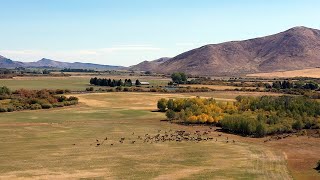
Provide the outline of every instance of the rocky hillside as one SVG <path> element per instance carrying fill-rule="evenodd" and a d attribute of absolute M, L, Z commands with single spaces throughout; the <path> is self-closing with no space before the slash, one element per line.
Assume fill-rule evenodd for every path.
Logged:
<path fill-rule="evenodd" d="M 153 71 L 155 69 L 161 64 L 169 60 L 171 58 L 166 57 L 162 57 L 164 58 L 160 58 L 152 61 L 144 61 L 136 65 L 131 66 L 130 65 L 129 70 L 140 71 Z"/>
<path fill-rule="evenodd" d="M 285 70 L 294 70 L 307 68 L 320 67 L 320 31 L 318 30 L 304 27 L 295 27 L 285 31 L 274 35 L 241 41 L 234 41 L 217 44 L 206 45 L 199 48 L 188 51 L 168 60 L 165 62 L 148 70 L 161 73 L 184 72 L 196 75 L 228 75 L 226 76 L 251 73 L 280 71 Z"/>

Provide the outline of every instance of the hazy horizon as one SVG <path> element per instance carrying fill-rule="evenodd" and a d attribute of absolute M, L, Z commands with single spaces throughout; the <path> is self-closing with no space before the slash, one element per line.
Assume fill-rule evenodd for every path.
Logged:
<path fill-rule="evenodd" d="M 320 30 L 320 24 L 318 20 L 320 16 L 317 12 L 320 2 L 313 0 L 303 1 L 285 0 L 280 2 L 274 0 L 266 2 L 252 0 L 215 2 L 207 0 L 199 2 L 177 0 L 173 1 L 168 0 L 152 2 L 146 0 L 128 1 L 124 2 L 95 0 L 90 1 L 78 0 L 65 1 L 61 0 L 53 1 L 43 1 L 31 0 L 27 2 L 15 0 L 9 2 L 0 0 L 2 8 L 0 15 L 2 27 L 0 50 L 1 55 L 16 61 L 29 62 L 36 61 L 42 58 L 68 62 L 82 62 L 113 65 L 129 66 L 145 60 L 151 60 L 163 57 L 173 57 L 185 51 L 208 44 L 212 44 L 235 40 L 242 40 L 274 34 L 296 26 L 304 26 Z"/>

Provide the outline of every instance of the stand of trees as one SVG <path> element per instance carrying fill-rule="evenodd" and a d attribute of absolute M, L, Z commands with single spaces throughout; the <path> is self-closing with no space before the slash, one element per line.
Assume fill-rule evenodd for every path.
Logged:
<path fill-rule="evenodd" d="M 64 68 L 66 69 L 62 69 L 61 72 L 97 72 L 95 70 L 89 69 L 78 69 Z"/>
<path fill-rule="evenodd" d="M 298 81 L 296 82 L 288 81 L 284 80 L 286 81 L 275 81 L 270 88 L 281 89 L 304 89 L 313 90 L 317 90 L 319 89 L 319 85 L 315 82 L 311 81 L 307 82 Z"/>
<path fill-rule="evenodd" d="M 104 78 L 100 78 L 94 77 L 96 78 L 92 78 L 90 79 L 90 83 L 91 85 L 102 86 L 107 86 L 111 87 L 124 86 L 131 87 L 133 84 L 131 79 L 125 79 L 123 82 L 121 79 L 119 80 L 112 79 L 112 81 L 109 77 L 109 79 Z M 135 85 L 137 86 L 141 85 L 140 81 L 138 79 L 135 81 Z"/>
<path fill-rule="evenodd" d="M 238 134 L 258 137 L 262 137 L 269 134 L 288 133 L 303 129 L 320 129 L 320 102 L 304 97 L 283 96 L 279 97 L 266 96 L 258 97 L 252 97 L 240 96 L 236 98 L 238 102 L 218 103 L 212 99 L 190 98 L 192 99 L 168 99 L 170 100 L 160 99 L 157 105 L 159 110 L 166 113 L 167 118 L 170 120 L 177 120 L 178 122 L 204 124 L 215 124 L 222 127 L 226 131 Z"/>
<path fill-rule="evenodd" d="M 78 103 L 78 98 L 72 96 L 68 97 L 61 95 L 61 91 L 64 92 L 64 90 L 45 90 L 47 89 L 39 90 L 32 90 L 20 89 L 12 92 L 11 90 L 6 87 L 0 87 L 0 99 L 5 101 L 0 102 L 0 112 L 8 112 L 25 110 L 46 109 L 52 108 L 59 107 L 74 105 Z"/>

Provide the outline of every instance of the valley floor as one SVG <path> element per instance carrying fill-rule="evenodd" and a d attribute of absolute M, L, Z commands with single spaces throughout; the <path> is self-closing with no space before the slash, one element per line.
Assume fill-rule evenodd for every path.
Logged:
<path fill-rule="evenodd" d="M 83 178 L 106 179 L 294 179 L 320 179 L 320 175 L 313 168 L 320 153 L 320 139 L 304 137 L 291 137 L 281 140 L 264 143 L 264 139 L 247 138 L 218 132 L 204 126 L 183 126 L 166 122 L 164 114 L 152 111 L 156 109 L 156 101 L 163 97 L 167 98 L 195 96 L 199 94 L 168 94 L 146 93 L 98 93 L 77 95 L 81 103 L 77 106 L 55 109 L 17 112 L 0 114 L 0 179 L 76 179 Z M 207 136 L 212 137 L 214 141 L 188 142 L 170 142 L 144 143 L 139 137 L 178 130 L 182 130 L 192 133 L 196 131 L 203 132 L 209 132 Z M 119 142 L 120 138 L 125 138 L 124 143 Z M 217 98 L 224 98 L 220 93 Z M 231 93 L 227 99 L 233 98 Z"/>

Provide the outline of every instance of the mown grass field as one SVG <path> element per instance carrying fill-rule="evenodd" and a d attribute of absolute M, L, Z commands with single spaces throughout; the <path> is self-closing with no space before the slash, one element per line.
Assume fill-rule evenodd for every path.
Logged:
<path fill-rule="evenodd" d="M 93 76 L 82 76 L 60 77 L 18 77 L 11 79 L 0 79 L 0 86 L 6 86 L 14 90 L 22 88 L 29 89 L 68 89 L 74 91 L 83 91 L 88 87 L 90 87 L 89 81 L 91 77 L 95 77 L 95 75 L 91 75 Z M 170 81 L 167 79 L 150 77 L 146 76 L 145 77 L 123 76 L 97 76 L 100 78 L 122 79 L 122 80 L 131 78 L 130 79 L 134 81 L 138 79 L 141 81 L 146 81 L 150 83 L 150 86 L 165 85 Z M 101 87 L 96 87 L 96 89 L 100 88 Z"/>
<path fill-rule="evenodd" d="M 80 99 L 80 105 L 66 108 L 34 111 L 28 111 L 0 114 L 0 179 L 77 179 L 81 178 L 104 179 L 292 179 L 286 164 L 284 153 L 256 143 L 248 142 L 237 139 L 235 143 L 226 143 L 225 138 L 229 136 L 230 140 L 237 137 L 232 135 L 218 136 L 218 132 L 212 132 L 210 136 L 217 138 L 217 142 L 213 141 L 199 142 L 164 142 L 151 144 L 137 141 L 134 145 L 129 142 L 134 139 L 145 134 L 157 134 L 159 130 L 163 131 L 176 130 L 184 130 L 189 132 L 211 130 L 207 127 L 199 127 L 183 126 L 160 121 L 165 119 L 164 114 L 151 111 L 156 109 L 156 101 L 162 97 L 185 97 L 190 95 L 143 93 L 107 93 L 103 94 L 87 94 L 77 95 Z M 96 148 L 96 140 L 102 141 L 105 137 L 109 139 Z M 123 144 L 118 142 L 121 137 L 127 137 Z"/>

